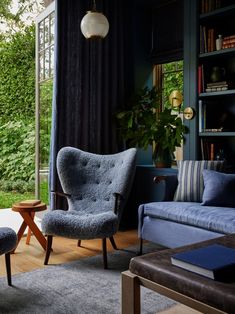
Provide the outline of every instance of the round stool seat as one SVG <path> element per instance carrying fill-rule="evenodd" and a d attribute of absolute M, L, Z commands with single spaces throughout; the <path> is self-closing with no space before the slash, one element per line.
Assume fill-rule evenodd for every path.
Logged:
<path fill-rule="evenodd" d="M 10 228 L 6 227 L 0 227 L 0 255 L 11 251 L 16 247 L 17 241 L 17 236 L 14 230 Z"/>

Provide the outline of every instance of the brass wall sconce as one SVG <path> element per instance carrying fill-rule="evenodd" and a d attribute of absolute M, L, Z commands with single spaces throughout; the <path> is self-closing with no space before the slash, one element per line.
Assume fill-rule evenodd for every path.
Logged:
<path fill-rule="evenodd" d="M 181 105 L 183 100 L 183 96 L 182 95 L 178 90 L 173 90 L 175 91 L 172 91 L 169 97 L 169 101 L 172 107 L 175 108 L 179 108 Z"/>
<path fill-rule="evenodd" d="M 177 90 L 173 90 L 175 91 L 172 91 L 169 97 L 170 104 L 171 104 L 173 108 L 177 109 L 178 107 L 180 110 L 180 107 L 183 101 L 183 97 L 181 93 Z M 190 120 L 194 118 L 195 113 L 194 109 L 191 107 L 186 107 L 183 112 L 183 115 L 186 120 Z"/>
<path fill-rule="evenodd" d="M 186 107 L 183 112 L 183 115 L 186 120 L 189 120 L 193 119 L 195 113 L 193 109 L 194 108 L 189 107 Z"/>

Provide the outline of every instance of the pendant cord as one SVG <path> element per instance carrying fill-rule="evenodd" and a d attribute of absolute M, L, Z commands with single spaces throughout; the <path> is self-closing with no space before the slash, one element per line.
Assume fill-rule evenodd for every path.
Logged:
<path fill-rule="evenodd" d="M 93 11 L 96 11 L 96 2 L 97 1 L 93 0 Z"/>

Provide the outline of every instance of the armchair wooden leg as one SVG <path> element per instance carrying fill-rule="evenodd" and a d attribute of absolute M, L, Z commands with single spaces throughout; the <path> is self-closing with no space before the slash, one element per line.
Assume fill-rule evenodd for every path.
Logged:
<path fill-rule="evenodd" d="M 113 236 L 112 236 L 110 237 L 109 238 L 109 239 L 112 245 L 113 249 L 118 250 L 118 249 L 114 240 Z"/>
<path fill-rule="evenodd" d="M 77 246 L 80 247 L 81 247 L 81 240 L 78 240 Z"/>
<path fill-rule="evenodd" d="M 7 279 L 8 285 L 10 286 L 12 285 L 11 276 L 11 271 L 10 256 L 10 252 L 9 252 L 5 254 L 5 261 L 6 265 Z"/>
<path fill-rule="evenodd" d="M 102 242 L 103 256 L 103 261 L 104 269 L 107 269 L 108 268 L 107 261 L 107 251 L 106 238 L 104 238 L 103 240 L 102 238 Z"/>
<path fill-rule="evenodd" d="M 142 255 L 143 253 L 143 240 L 144 239 L 140 238 L 140 242 L 139 251 L 138 255 Z"/>
<path fill-rule="evenodd" d="M 47 235 L 47 239 L 46 252 L 44 261 L 44 265 L 48 265 L 48 263 L 51 251 L 52 245 L 53 236 L 51 235 Z"/>

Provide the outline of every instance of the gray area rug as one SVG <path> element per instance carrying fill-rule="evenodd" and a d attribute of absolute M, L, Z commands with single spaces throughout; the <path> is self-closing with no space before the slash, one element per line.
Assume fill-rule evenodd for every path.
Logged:
<path fill-rule="evenodd" d="M 132 247 L 124 250 L 119 250 L 108 254 L 108 258 L 109 270 L 103 270 L 103 264 L 102 255 L 80 259 L 69 263 L 52 266 L 49 265 L 45 268 L 25 273 L 17 274 L 12 277 L 13 287 L 7 286 L 5 277 L 0 278 L 0 313 L 35 314 L 89 314 L 120 314 L 121 308 L 121 272 L 128 269 L 130 259 L 136 255 L 136 248 Z M 149 314 L 153 314 L 170 307 L 176 304 L 176 303 L 164 297 L 145 288 L 141 288 L 142 313 Z M 145 248 L 145 252 L 153 251 L 154 247 L 148 244 Z"/>

